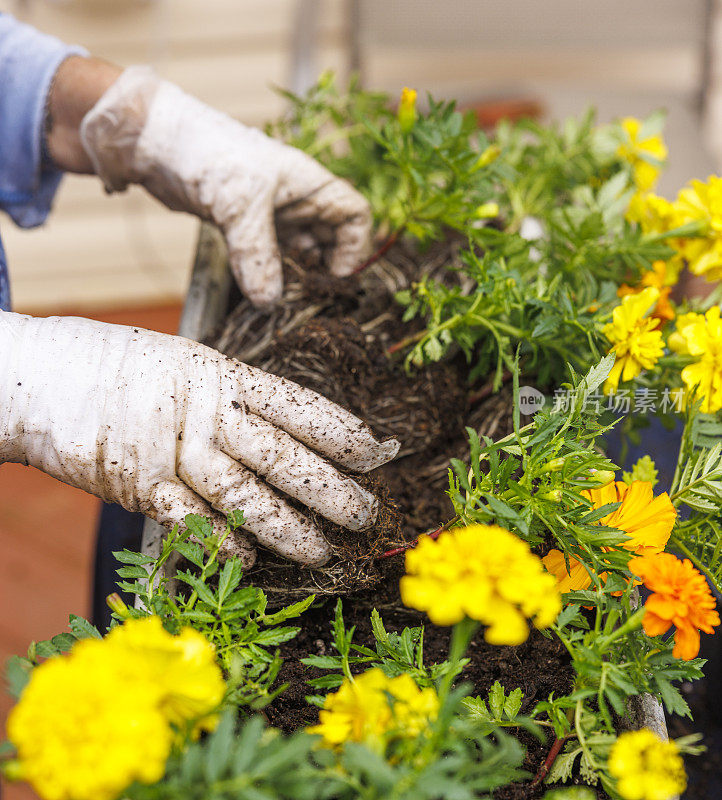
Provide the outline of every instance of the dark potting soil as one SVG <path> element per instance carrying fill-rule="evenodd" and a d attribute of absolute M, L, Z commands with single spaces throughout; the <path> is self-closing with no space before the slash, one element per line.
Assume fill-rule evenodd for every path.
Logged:
<path fill-rule="evenodd" d="M 571 689 L 572 677 L 566 652 L 559 641 L 532 630 L 527 642 L 517 647 L 487 645 L 481 635 L 474 637 L 467 654 L 471 659 L 460 679 L 473 685 L 472 695 L 485 697 L 495 681 L 499 680 L 507 691 L 517 687 L 523 688 L 524 696 L 521 713 L 529 713 L 538 701 L 547 698 L 552 692 L 556 695 L 568 693 Z M 307 682 L 328 672 L 300 664 L 300 659 L 308 655 L 333 655 L 336 651 L 331 647 L 334 603 L 329 601 L 306 612 L 301 620 L 302 629 L 297 637 L 282 647 L 284 662 L 279 675 L 279 682 L 288 683 L 288 688 L 264 711 L 270 723 L 288 732 L 318 722 L 318 709 L 306 702 L 305 697 L 315 691 Z M 429 666 L 444 660 L 448 654 L 450 629 L 430 625 L 422 616 L 408 610 L 385 610 L 377 595 L 361 594 L 344 598 L 344 618 L 347 628 L 355 625 L 354 642 L 369 646 L 374 642 L 369 616 L 373 607 L 379 608 L 386 628 L 400 632 L 403 628 L 424 625 L 424 662 Z M 552 740 L 543 743 L 525 732 L 518 737 L 527 750 L 523 768 L 533 776 L 548 753 Z M 535 800 L 543 795 L 551 786 L 533 787 L 528 782 L 505 786 L 493 795 L 499 800 Z M 598 798 L 606 798 L 605 794 L 599 791 Z"/>

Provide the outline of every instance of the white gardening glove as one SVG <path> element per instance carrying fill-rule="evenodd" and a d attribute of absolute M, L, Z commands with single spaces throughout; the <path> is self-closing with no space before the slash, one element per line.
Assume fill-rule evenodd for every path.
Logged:
<path fill-rule="evenodd" d="M 230 359 L 209 348 L 179 337 L 76 318 L 36 318 L 0 311 L 0 463 L 11 461 L 32 465 L 62 481 L 144 514 L 169 527 L 182 522 L 188 512 L 210 516 L 219 532 L 225 529 L 224 512 L 241 508 L 245 513 L 245 528 L 260 543 L 291 559 L 310 565 L 321 565 L 330 555 L 329 545 L 309 518 L 292 507 L 281 493 L 289 495 L 333 522 L 356 531 L 374 524 L 377 502 L 374 496 L 332 466 L 322 455 L 351 470 L 364 473 L 395 457 L 399 444 L 394 439 L 379 443 L 361 420 L 311 390 Z M 241 533 L 225 547 L 250 565 L 254 559 L 253 539 Z"/>
<path fill-rule="evenodd" d="M 332 274 L 349 275 L 368 253 L 372 217 L 366 200 L 345 181 L 334 176 L 311 157 L 239 123 L 184 93 L 176 86 L 160 79 L 147 67 L 131 67 L 124 72 L 83 119 L 80 132 L 84 148 L 108 191 L 122 191 L 130 183 L 139 183 L 170 208 L 189 212 L 218 225 L 227 240 L 232 271 L 245 294 L 256 304 L 271 304 L 282 296 L 282 272 L 275 225 L 329 228 L 335 244 L 329 260 Z"/>

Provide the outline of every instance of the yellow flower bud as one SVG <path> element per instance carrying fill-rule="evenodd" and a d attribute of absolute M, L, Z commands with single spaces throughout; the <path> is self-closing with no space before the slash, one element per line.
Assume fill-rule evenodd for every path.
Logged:
<path fill-rule="evenodd" d="M 493 202 L 487 202 L 477 207 L 474 212 L 474 217 L 481 219 L 494 218 L 499 215 L 499 207 L 497 203 Z"/>
<path fill-rule="evenodd" d="M 481 154 L 476 162 L 475 169 L 479 169 L 489 165 L 498 158 L 501 152 L 501 148 L 497 145 L 494 144 L 487 147 Z"/>
<path fill-rule="evenodd" d="M 404 86 L 402 91 L 398 111 L 398 118 L 402 133 L 409 133 L 413 127 L 417 118 L 416 105 L 417 91 Z"/>
<path fill-rule="evenodd" d="M 591 476 L 591 480 L 596 484 L 600 486 L 605 486 L 615 480 L 615 472 L 608 470 L 594 470 Z"/>
<path fill-rule="evenodd" d="M 106 597 L 106 604 L 113 612 L 123 619 L 128 618 L 130 614 L 127 606 L 118 593 L 112 593 Z"/>
<path fill-rule="evenodd" d="M 560 489 L 556 489 L 545 492 L 539 493 L 539 498 L 553 502 L 559 502 L 562 498 L 562 492 Z"/>
<path fill-rule="evenodd" d="M 558 472 L 562 470 L 564 466 L 565 462 L 565 457 L 555 457 L 557 458 L 550 459 L 540 472 L 544 473 L 553 472 Z"/>

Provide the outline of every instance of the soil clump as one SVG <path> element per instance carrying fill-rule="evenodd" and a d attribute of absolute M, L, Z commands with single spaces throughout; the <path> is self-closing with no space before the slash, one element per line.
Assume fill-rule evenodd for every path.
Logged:
<path fill-rule="evenodd" d="M 405 370 L 402 353 L 388 354 L 394 345 L 414 333 L 414 324 L 403 321 L 403 308 L 395 299 L 395 294 L 425 276 L 458 284 L 458 273 L 446 267 L 458 266 L 459 242 L 454 240 L 433 246 L 423 254 L 398 243 L 385 258 L 356 277 L 336 279 L 322 268 L 317 251 L 284 258 L 285 286 L 283 301 L 273 310 L 259 310 L 241 298 L 209 345 L 232 357 L 294 381 L 320 393 L 364 419 L 380 438 L 396 437 L 402 443 L 398 458 L 367 476 L 353 476 L 379 497 L 379 514 L 375 526 L 364 534 L 351 533 L 317 516 L 315 520 L 335 550 L 331 561 L 321 569 L 302 569 L 266 551 L 259 551 L 258 563 L 247 575 L 248 580 L 267 591 L 271 603 L 280 604 L 312 592 L 323 594 L 355 593 L 383 583 L 389 568 L 379 556 L 441 526 L 455 514 L 445 491 L 450 457 L 468 458 L 467 425 L 488 436 L 497 437 L 510 431 L 510 397 L 506 391 L 469 406 L 468 366 L 461 355 L 419 369 Z"/>

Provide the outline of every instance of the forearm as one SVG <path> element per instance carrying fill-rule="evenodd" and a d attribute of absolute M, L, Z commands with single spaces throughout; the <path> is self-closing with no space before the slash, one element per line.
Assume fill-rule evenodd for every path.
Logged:
<path fill-rule="evenodd" d="M 122 72 L 121 68 L 100 59 L 71 56 L 62 62 L 55 76 L 48 100 L 46 128 L 46 139 L 48 151 L 55 164 L 65 171 L 89 174 L 95 172 L 81 141 L 79 131 L 81 120 Z"/>

